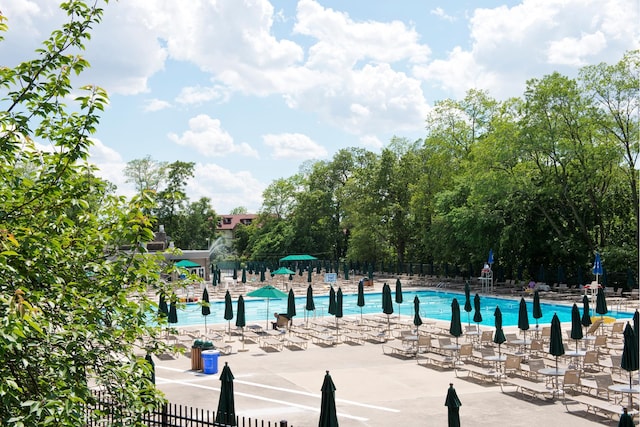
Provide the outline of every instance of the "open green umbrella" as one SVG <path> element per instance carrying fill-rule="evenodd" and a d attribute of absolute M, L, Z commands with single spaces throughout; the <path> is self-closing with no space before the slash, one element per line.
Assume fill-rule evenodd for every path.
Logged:
<path fill-rule="evenodd" d="M 296 315 L 295 298 L 294 292 L 291 288 L 288 293 L 287 310 L 287 316 L 291 322 Z"/>
<path fill-rule="evenodd" d="M 454 388 L 451 382 L 448 390 L 444 406 L 448 406 L 448 427 L 460 427 L 460 423 L 459 408 L 461 407 L 461 403 Z"/>
<path fill-rule="evenodd" d="M 245 305 L 244 298 L 241 294 L 237 301 L 236 320 L 235 325 L 241 329 L 242 350 L 239 351 L 244 351 L 244 328 L 246 324 Z"/>
<path fill-rule="evenodd" d="M 305 310 L 305 314 L 309 311 L 315 311 L 315 305 L 313 297 L 313 290 L 311 285 L 309 285 L 307 289 Z M 307 315 L 307 323 L 308 321 L 308 313 Z"/>
<path fill-rule="evenodd" d="M 583 335 L 581 319 L 579 311 L 577 304 L 574 303 L 572 307 L 571 318 L 571 330 L 570 335 L 571 339 L 575 340 L 576 344 L 576 353 L 578 350 L 578 341 L 582 339 Z"/>
<path fill-rule="evenodd" d="M 524 298 L 521 298 L 519 305 L 518 322 L 518 328 L 523 332 L 525 349 L 526 351 L 526 332 L 529 328 L 529 322 L 528 317 L 527 306 Z"/>
<path fill-rule="evenodd" d="M 536 335 L 538 332 L 539 327 L 538 320 L 542 317 L 542 313 L 540 301 L 539 294 L 538 290 L 535 290 L 533 296 L 533 300 L 532 315 L 535 320 L 536 318 Z"/>
<path fill-rule="evenodd" d="M 336 297 L 334 288 L 331 285 L 329 293 L 329 300 L 328 313 L 332 315 L 335 315 L 336 309 Z"/>
<path fill-rule="evenodd" d="M 216 425 L 235 426 L 237 425 L 236 421 L 235 408 L 233 383 L 234 377 L 226 361 L 222 370 L 220 378 L 221 383 L 220 394 L 216 417 Z"/>
<path fill-rule="evenodd" d="M 621 368 L 629 372 L 629 388 L 632 388 L 632 372 L 639 369 L 638 351 L 637 342 L 634 331 L 629 322 L 627 322 L 623 333 L 624 341 L 621 362 Z"/>
<path fill-rule="evenodd" d="M 493 342 L 498 344 L 499 353 L 499 357 L 501 357 L 501 344 L 505 342 L 506 340 L 502 326 L 503 321 L 502 320 L 502 314 L 498 305 L 494 312 L 494 318 L 495 332 Z"/>
<path fill-rule="evenodd" d="M 401 282 L 399 278 L 398 277 L 396 281 L 395 292 L 395 300 L 398 305 L 398 319 L 400 319 L 400 306 L 403 302 L 402 286 Z"/>
<path fill-rule="evenodd" d="M 555 356 L 556 364 L 556 372 L 558 369 L 558 357 L 564 355 L 565 353 L 562 337 L 562 333 L 561 326 L 558 316 L 554 313 L 551 323 L 550 339 L 550 343 L 549 354 Z"/>
<path fill-rule="evenodd" d="M 335 313 L 336 323 L 336 334 L 339 339 L 339 324 L 338 319 L 343 317 L 343 293 L 340 287 L 339 286 L 336 296 L 336 309 Z"/>
<path fill-rule="evenodd" d="M 390 286 L 385 282 L 382 289 L 382 307 L 383 313 L 387 315 L 388 321 L 388 333 L 390 336 L 390 315 L 393 314 L 393 304 L 391 296 L 391 291 Z"/>
<path fill-rule="evenodd" d="M 292 280 L 291 276 L 295 274 L 295 272 L 285 267 L 281 267 L 271 272 L 272 277 L 273 276 L 277 275 L 286 276 L 290 276 L 290 280 Z M 283 288 L 285 282 L 283 280 Z"/>
<path fill-rule="evenodd" d="M 595 308 L 596 313 L 601 315 L 601 319 L 605 314 L 609 313 L 608 312 L 604 290 L 601 286 L 598 290 L 596 298 L 596 310 Z"/>
<path fill-rule="evenodd" d="M 228 321 L 228 328 L 229 340 L 230 338 L 231 333 L 230 326 L 230 322 L 233 318 L 232 298 L 231 297 L 229 290 L 227 290 L 225 296 L 224 300 L 225 302 L 224 319 Z"/>
<path fill-rule="evenodd" d="M 204 329 L 205 327 L 205 333 L 206 335 L 207 327 L 207 316 L 211 314 L 210 306 L 210 302 L 208 292 L 206 286 L 203 292 L 201 303 L 201 313 L 204 317 L 205 323 Z"/>
<path fill-rule="evenodd" d="M 474 299 L 474 314 L 473 319 L 475 323 L 478 323 L 478 331 L 479 329 L 479 325 L 483 320 L 481 312 L 481 305 L 480 298 L 479 294 L 476 293 Z"/>
<path fill-rule="evenodd" d="M 469 281 L 467 281 L 466 280 L 464 289 L 465 293 L 465 301 L 464 308 L 465 312 L 467 312 L 468 325 L 470 326 L 470 313 L 472 310 L 470 294 L 470 290 L 471 292 Z"/>
<path fill-rule="evenodd" d="M 458 346 L 458 339 L 462 334 L 462 330 L 460 318 L 460 307 L 457 298 L 453 298 L 452 304 L 451 305 L 452 313 L 450 325 L 449 333 L 456 338 L 456 346 Z"/>
<path fill-rule="evenodd" d="M 246 294 L 250 297 L 265 298 L 267 301 L 267 318 L 266 320 L 267 328 L 268 330 L 269 312 L 269 303 L 270 299 L 278 299 L 287 298 L 288 294 L 270 285 L 267 285 Z"/>
<path fill-rule="evenodd" d="M 360 307 L 361 315 L 361 323 L 363 322 L 363 318 L 362 313 L 363 309 L 361 308 L 364 307 L 365 303 L 364 288 L 364 284 L 363 280 L 360 280 L 358 284 L 357 299 L 357 306 Z"/>
<path fill-rule="evenodd" d="M 327 369 L 321 389 L 321 407 L 318 427 L 338 427 L 337 411 L 335 401 L 335 394 L 336 388 Z"/>

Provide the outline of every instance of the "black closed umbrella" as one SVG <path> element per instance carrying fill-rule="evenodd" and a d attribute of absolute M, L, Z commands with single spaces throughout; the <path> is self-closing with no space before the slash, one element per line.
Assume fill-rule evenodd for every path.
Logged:
<path fill-rule="evenodd" d="M 586 295 L 584 295 L 582 300 L 583 304 L 583 313 L 581 318 L 581 322 L 582 326 L 586 328 L 590 326 L 592 324 L 590 312 L 589 301 L 589 297 Z"/>
<path fill-rule="evenodd" d="M 460 423 L 459 408 L 461 407 L 461 403 L 454 388 L 451 382 L 448 390 L 444 406 L 448 406 L 448 427 L 460 427 Z"/>
<path fill-rule="evenodd" d="M 363 309 L 361 308 L 365 306 L 364 285 L 364 281 L 360 280 L 358 284 L 357 299 L 357 306 L 360 307 L 361 315 L 361 323 L 363 322 L 362 313 Z"/>
<path fill-rule="evenodd" d="M 561 326 L 559 319 L 555 312 L 551 322 L 550 341 L 549 354 L 555 356 L 556 366 L 556 372 L 558 369 L 558 357 L 564 355 L 565 353 L 562 337 L 562 333 Z"/>
<path fill-rule="evenodd" d="M 337 412 L 335 400 L 335 394 L 336 388 L 327 369 L 321 389 L 321 407 L 318 427 L 339 427 L 337 416 Z"/>
<path fill-rule="evenodd" d="M 633 422 L 633 417 L 629 414 L 627 408 L 623 408 L 623 415 L 622 413 L 619 421 L 618 426 L 619 427 L 635 427 L 634 420 Z"/>
<path fill-rule="evenodd" d="M 468 281 L 467 282 L 466 280 L 464 289 L 465 293 L 465 298 L 464 311 L 467 312 L 468 325 L 470 326 L 470 313 L 472 310 L 471 302 L 470 297 L 470 285 Z"/>
<path fill-rule="evenodd" d="M 287 316 L 291 324 L 293 319 L 296 315 L 295 296 L 294 292 L 292 288 L 291 287 L 288 293 L 287 308 Z"/>
<path fill-rule="evenodd" d="M 159 302 L 158 307 L 159 307 L 158 311 L 158 315 L 161 316 L 168 317 L 169 313 L 169 309 L 166 301 L 165 296 L 162 292 L 159 296 Z"/>
<path fill-rule="evenodd" d="M 623 332 L 624 342 L 621 363 L 621 368 L 629 372 L 629 388 L 632 389 L 632 372 L 639 370 L 638 350 L 637 341 L 634 331 L 629 322 L 628 321 Z M 630 400 L 632 393 L 629 393 Z M 630 406 L 631 408 L 631 401 Z"/>
<path fill-rule="evenodd" d="M 581 318 L 577 304 L 574 303 L 572 307 L 571 320 L 571 330 L 570 335 L 571 339 L 575 340 L 576 344 L 576 353 L 578 350 L 578 341 L 582 339 L 583 337 Z"/>
<path fill-rule="evenodd" d="M 307 315 L 307 325 L 308 323 L 308 318 L 309 316 L 307 312 L 311 311 L 315 311 L 315 305 L 313 297 L 313 289 L 311 285 L 308 285 L 306 299 L 305 312 Z"/>
<path fill-rule="evenodd" d="M 205 323 L 205 335 L 207 331 L 207 316 L 211 314 L 210 306 L 210 302 L 208 292 L 206 286 L 203 292 L 201 304 L 201 313 L 204 317 Z"/>
<path fill-rule="evenodd" d="M 480 330 L 479 325 L 483 320 L 481 312 L 481 303 L 479 294 L 476 293 L 474 297 L 474 314 L 473 319 L 475 323 L 478 323 L 478 331 Z"/>
<path fill-rule="evenodd" d="M 173 324 L 178 323 L 177 309 L 176 302 L 171 300 L 169 308 L 168 323 Z"/>
<path fill-rule="evenodd" d="M 339 341 L 339 323 L 338 319 L 343 317 L 343 293 L 340 287 L 339 287 L 337 292 L 336 295 L 336 310 L 335 314 L 336 322 L 336 334 Z"/>
<path fill-rule="evenodd" d="M 637 308 L 636 310 L 633 317 L 633 328 L 636 339 L 636 343 L 637 343 L 639 350 L 640 348 L 640 314 Z"/>
<path fill-rule="evenodd" d="M 227 289 L 225 296 L 225 304 L 224 319 L 228 321 L 228 328 L 229 340 L 231 337 L 230 322 L 233 318 L 233 314 L 232 301 L 231 296 L 229 291 Z"/>
<path fill-rule="evenodd" d="M 524 298 L 521 298 L 519 305 L 518 327 L 523 333 L 525 350 L 526 348 L 526 332 L 529 328 L 529 324 L 527 307 Z"/>
<path fill-rule="evenodd" d="M 538 290 L 535 290 L 534 293 L 533 298 L 532 315 L 535 320 L 536 318 L 536 335 L 538 332 L 539 327 L 538 320 L 543 317 L 542 313 L 540 301 L 539 294 Z"/>
<path fill-rule="evenodd" d="M 419 341 L 419 326 L 423 324 L 419 311 L 420 311 L 420 301 L 417 295 L 414 298 L 414 314 L 413 323 L 416 328 L 416 336 Z M 418 351 L 416 351 L 416 360 L 418 356 Z"/>
<path fill-rule="evenodd" d="M 499 358 L 501 358 L 501 344 L 505 342 L 506 338 L 503 331 L 502 324 L 503 323 L 502 318 L 502 314 L 498 305 L 494 312 L 494 321 L 495 329 L 494 340 L 493 338 L 494 343 L 498 344 L 499 354 Z"/>
<path fill-rule="evenodd" d="M 228 362 L 225 362 L 225 365 L 221 373 L 220 379 L 221 383 L 220 395 L 218 405 L 216 417 L 216 425 L 235 426 L 237 425 L 236 421 L 235 408 L 233 383 L 234 377 L 228 365 Z"/>
<path fill-rule="evenodd" d="M 244 346 L 244 328 L 246 325 L 245 307 L 244 296 L 240 295 L 237 302 L 236 321 L 235 326 L 241 328 L 242 349 L 239 351 L 245 351 Z"/>
<path fill-rule="evenodd" d="M 398 277 L 396 281 L 395 292 L 395 300 L 398 305 L 398 319 L 400 319 L 400 306 L 403 302 L 402 286 L 399 278 Z"/>
<path fill-rule="evenodd" d="M 451 303 L 452 315 L 450 325 L 449 333 L 456 338 L 456 346 L 458 349 L 458 339 L 462 334 L 462 330 L 460 316 L 460 307 L 457 298 L 453 298 L 452 305 Z"/>
<path fill-rule="evenodd" d="M 603 289 L 601 286 L 598 290 L 596 298 L 596 310 L 595 308 L 596 313 L 601 315 L 601 318 L 606 314 L 608 313 L 605 294 Z"/>
<path fill-rule="evenodd" d="M 155 365 L 152 359 L 151 353 L 147 353 L 145 357 L 146 362 L 150 365 L 150 378 L 149 378 L 152 383 L 155 384 Z"/>
<path fill-rule="evenodd" d="M 330 288 L 329 297 L 329 302 L 328 313 L 332 315 L 335 315 L 336 309 L 336 296 L 335 291 L 333 287 Z"/>
<path fill-rule="evenodd" d="M 390 286 L 385 282 L 382 289 L 382 307 L 383 313 L 387 315 L 388 321 L 388 333 L 390 336 L 390 315 L 393 314 L 393 302 L 392 302 Z"/>

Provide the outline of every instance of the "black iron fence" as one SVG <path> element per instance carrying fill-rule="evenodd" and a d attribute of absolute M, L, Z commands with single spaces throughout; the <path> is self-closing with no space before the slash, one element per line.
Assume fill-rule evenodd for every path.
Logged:
<path fill-rule="evenodd" d="M 244 427 L 290 427 L 286 420 L 276 421 L 259 420 L 245 417 L 235 416 L 235 424 L 224 417 L 226 422 L 216 422 L 216 412 L 214 411 L 200 409 L 189 406 L 168 403 L 159 408 L 140 414 L 134 414 L 129 411 L 120 403 L 113 400 L 111 396 L 97 391 L 95 404 L 87 408 L 87 427 L 108 427 L 114 425 L 127 425 L 126 421 L 141 423 L 149 427 L 227 427 L 231 426 Z"/>

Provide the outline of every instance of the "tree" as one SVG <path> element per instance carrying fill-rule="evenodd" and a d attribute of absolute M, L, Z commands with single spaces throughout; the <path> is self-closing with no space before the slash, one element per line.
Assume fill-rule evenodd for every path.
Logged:
<path fill-rule="evenodd" d="M 186 250 L 202 249 L 207 247 L 207 239 L 215 234 L 218 221 L 218 217 L 213 209 L 209 198 L 204 197 L 195 202 L 189 203 L 185 209 L 176 219 L 173 233 L 171 236 L 177 247 Z"/>
<path fill-rule="evenodd" d="M 247 214 L 248 212 L 247 208 L 243 206 L 239 206 L 234 208 L 229 212 L 230 215 L 234 215 Z"/>
<path fill-rule="evenodd" d="M 142 425 L 139 415 L 160 403 L 162 398 L 149 379 L 149 366 L 140 355 L 142 337 L 155 338 L 159 328 L 147 324 L 157 311 L 147 297 L 147 287 L 158 286 L 163 256 L 155 257 L 145 253 L 144 245 L 153 239 L 153 221 L 147 214 L 154 200 L 143 193 L 129 202 L 110 194 L 106 183 L 93 175 L 93 167 L 87 164 L 90 137 L 99 122 L 99 113 L 107 103 L 107 95 L 101 88 L 90 86 L 68 106 L 64 103 L 72 91 L 71 74 L 80 72 L 89 65 L 75 52 L 82 49 L 92 27 L 101 21 L 102 9 L 74 0 L 59 4 L 70 20 L 44 42 L 37 59 L 24 62 L 13 68 L 0 68 L 0 197 L 0 273 L 5 279 L 0 284 L 0 424 L 30 426 L 77 426 L 98 415 L 85 409 L 96 401 L 91 388 L 101 386 L 107 398 L 120 404 L 113 406 L 113 425 Z M 36 138 L 53 146 L 52 152 L 39 151 L 34 142 Z M 0 31 L 7 30 L 4 17 L 0 16 Z"/>
<path fill-rule="evenodd" d="M 157 192 L 166 177 L 167 162 L 160 162 L 153 160 L 149 155 L 142 159 L 135 159 L 128 162 L 124 170 L 124 175 L 127 177 L 126 182 L 134 184 L 137 192 L 140 193 L 147 191 Z"/>
<path fill-rule="evenodd" d="M 162 179 L 166 182 L 166 186 L 157 193 L 157 208 L 155 212 L 158 219 L 159 223 L 165 225 L 166 229 L 176 238 L 175 216 L 181 211 L 187 198 L 185 189 L 188 179 L 194 176 L 195 163 L 189 162 L 176 161 L 163 167 L 167 178 Z M 206 240 L 211 235 L 203 236 Z"/>

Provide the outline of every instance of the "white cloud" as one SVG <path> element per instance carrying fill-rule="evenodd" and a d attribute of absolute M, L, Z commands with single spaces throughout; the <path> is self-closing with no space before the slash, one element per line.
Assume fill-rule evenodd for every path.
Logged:
<path fill-rule="evenodd" d="M 166 101 L 154 98 L 147 101 L 143 109 L 146 112 L 154 112 L 163 110 L 171 107 L 170 103 Z"/>
<path fill-rule="evenodd" d="M 596 55 L 606 48 L 607 42 L 606 38 L 600 30 L 592 34 L 583 34 L 580 38 L 572 37 L 566 37 L 560 40 L 551 42 L 548 49 L 548 59 L 549 63 L 554 64 L 572 65 L 578 67 L 586 65 L 588 62 L 585 58 L 591 57 Z"/>
<path fill-rule="evenodd" d="M 188 123 L 189 129 L 180 136 L 172 132 L 168 136 L 170 140 L 180 145 L 193 149 L 207 157 L 221 157 L 233 154 L 238 154 L 251 157 L 258 157 L 258 152 L 251 147 L 247 143 L 235 144 L 232 136 L 222 128 L 220 120 L 212 118 L 205 114 L 201 114 L 190 119 Z"/>
<path fill-rule="evenodd" d="M 101 140 L 96 139 L 92 139 L 94 145 L 90 147 L 89 152 L 90 155 L 89 162 L 97 166 L 99 170 L 96 173 L 96 175 L 113 183 L 118 189 L 118 194 L 130 197 L 135 194 L 135 189 L 133 184 L 125 182 L 126 178 L 123 172 L 126 166 L 126 163 L 118 152 L 103 144 Z"/>
<path fill-rule="evenodd" d="M 272 149 L 272 153 L 271 157 L 275 159 L 294 159 L 298 160 L 319 159 L 326 157 L 328 154 L 326 149 L 312 140 L 312 139 L 305 135 L 297 133 L 285 133 L 281 134 L 271 134 L 263 135 L 264 144 Z"/>
<path fill-rule="evenodd" d="M 184 87 L 176 98 L 176 102 L 183 104 L 202 104 L 211 101 L 224 102 L 228 100 L 230 96 L 229 89 L 218 85 L 217 86 L 207 87 L 198 86 L 188 87 Z"/>
<path fill-rule="evenodd" d="M 379 138 L 374 135 L 363 135 L 360 139 L 361 144 L 365 147 L 369 149 L 376 150 L 381 149 L 383 145 Z"/>
<path fill-rule="evenodd" d="M 431 10 L 430 13 L 433 15 L 437 16 L 442 19 L 451 22 L 453 22 L 457 19 L 453 16 L 451 16 L 447 14 L 446 13 L 441 7 L 435 7 L 437 8 Z"/>
<path fill-rule="evenodd" d="M 209 164 L 197 163 L 194 169 L 194 179 L 190 180 L 185 188 L 190 201 L 196 201 L 203 197 L 211 198 L 214 210 L 219 214 L 229 213 L 234 207 L 245 206 L 249 212 L 257 212 L 262 203 L 262 193 L 267 186 L 255 179 L 249 171 L 231 171 L 216 164 Z"/>

